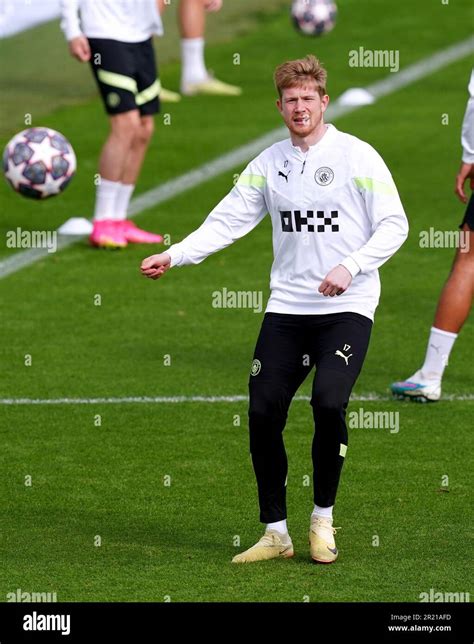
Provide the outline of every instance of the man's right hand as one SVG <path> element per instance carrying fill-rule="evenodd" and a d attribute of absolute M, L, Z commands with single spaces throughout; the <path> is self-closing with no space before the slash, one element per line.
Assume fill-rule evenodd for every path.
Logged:
<path fill-rule="evenodd" d="M 143 260 L 141 266 L 141 273 L 146 277 L 156 280 L 163 276 L 164 273 L 169 270 L 171 262 L 170 255 L 165 252 L 164 253 L 156 254 L 148 257 Z"/>
<path fill-rule="evenodd" d="M 76 37 L 69 41 L 69 50 L 72 56 L 81 62 L 86 62 L 90 60 L 91 56 L 91 52 L 89 43 L 87 39 L 84 35 L 81 35 Z"/>

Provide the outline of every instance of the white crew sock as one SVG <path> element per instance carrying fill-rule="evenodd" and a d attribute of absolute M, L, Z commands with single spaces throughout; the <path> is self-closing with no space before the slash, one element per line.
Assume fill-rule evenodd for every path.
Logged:
<path fill-rule="evenodd" d="M 121 186 L 120 182 L 115 182 L 104 179 L 101 179 L 99 184 L 96 189 L 96 197 L 94 215 L 94 220 L 99 221 L 109 219 L 114 219 L 115 215 L 115 207 L 116 197 Z"/>
<path fill-rule="evenodd" d="M 119 183 L 119 187 L 116 194 L 115 201 L 115 213 L 113 218 L 120 221 L 125 220 L 127 215 L 127 212 L 130 200 L 135 187 L 135 185 L 131 184 L 125 184 Z"/>
<path fill-rule="evenodd" d="M 331 519 L 332 521 L 333 515 L 333 507 L 335 506 L 324 507 L 320 507 L 322 506 L 315 505 L 312 514 L 312 516 L 317 516 L 321 518 Z"/>
<path fill-rule="evenodd" d="M 447 363 L 452 348 L 457 337 L 457 333 L 448 332 L 432 326 L 430 334 L 425 360 L 421 370 L 422 376 L 428 380 L 433 380 L 440 381 Z"/>
<path fill-rule="evenodd" d="M 181 39 L 181 63 L 182 67 L 181 80 L 182 84 L 191 83 L 198 83 L 207 79 L 208 73 L 205 66 L 204 55 L 204 48 L 205 42 L 203 38 L 187 38 Z"/>
<path fill-rule="evenodd" d="M 279 522 L 268 523 L 266 527 L 266 530 L 272 530 L 276 531 L 281 534 L 284 535 L 288 533 L 287 523 L 286 518 L 285 520 L 277 521 Z"/>

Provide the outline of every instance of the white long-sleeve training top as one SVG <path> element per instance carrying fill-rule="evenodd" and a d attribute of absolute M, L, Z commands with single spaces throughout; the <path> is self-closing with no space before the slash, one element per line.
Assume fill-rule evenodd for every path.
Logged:
<path fill-rule="evenodd" d="M 161 18 L 159 14 L 156 0 L 60 0 L 61 12 L 61 27 L 68 41 L 82 34 L 90 38 L 96 38 L 111 39 L 129 43 L 142 42 L 150 38 L 154 34 L 163 35 L 163 28 Z"/>
<path fill-rule="evenodd" d="M 465 114 L 462 127 L 462 132 L 461 141 L 463 149 L 462 162 L 470 164 L 474 164 L 474 68 L 471 73 L 470 81 L 468 87 L 469 97 Z"/>
<path fill-rule="evenodd" d="M 355 312 L 372 319 L 380 297 L 380 281 L 377 269 L 397 251 L 407 237 L 408 221 L 391 175 L 381 156 L 368 144 L 329 125 L 323 137 L 305 153 L 288 139 L 277 143 L 266 149 L 248 165 L 231 191 L 214 209 L 198 229 L 166 251 L 171 256 L 171 266 L 200 263 L 209 255 L 226 247 L 252 230 L 269 213 L 272 219 L 274 260 L 271 271 L 271 292 L 266 311 L 291 314 L 323 314 L 339 312 Z M 326 297 L 318 292 L 318 287 L 328 272 L 340 263 L 354 276 L 350 287 L 340 296 Z"/>

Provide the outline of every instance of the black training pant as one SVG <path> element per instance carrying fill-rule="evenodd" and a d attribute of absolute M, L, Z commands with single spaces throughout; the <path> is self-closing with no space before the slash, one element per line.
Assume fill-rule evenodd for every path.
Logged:
<path fill-rule="evenodd" d="M 301 315 L 266 313 L 256 345 L 249 383 L 250 400 L 249 411 L 250 449 L 258 487 L 261 522 L 268 523 L 286 519 L 286 496 L 287 458 L 282 435 L 291 401 L 297 390 L 315 365 L 316 371 L 313 382 L 311 402 L 315 427 L 312 449 L 313 469 L 314 503 L 326 508 L 334 503 L 348 440 L 345 418 L 346 410 L 352 388 L 359 374 L 367 351 L 373 321 L 362 315 L 350 312 L 320 315 Z"/>

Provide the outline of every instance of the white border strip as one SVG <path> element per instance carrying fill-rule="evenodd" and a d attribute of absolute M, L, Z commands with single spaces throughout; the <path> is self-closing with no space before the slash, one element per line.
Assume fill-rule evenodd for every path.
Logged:
<path fill-rule="evenodd" d="M 8 398 L 0 399 L 0 405 L 21 406 L 50 405 L 86 405 L 119 404 L 170 404 L 193 403 L 225 403 L 248 402 L 248 396 L 244 395 L 222 396 L 198 396 L 165 396 L 149 397 L 145 396 L 129 397 L 66 398 L 46 399 L 16 398 Z M 387 401 L 399 402 L 390 395 L 383 396 L 375 393 L 364 394 L 351 396 L 350 401 L 376 402 Z M 474 401 L 474 394 L 448 395 L 443 397 L 441 401 Z M 293 401 L 311 401 L 309 396 L 294 396 Z"/>
<path fill-rule="evenodd" d="M 144 193 L 132 200 L 128 216 L 133 217 L 152 207 L 170 199 L 246 162 L 274 143 L 287 137 L 287 128 L 280 127 L 252 141 L 197 168 Z M 384 79 L 368 86 L 364 89 L 376 98 L 385 96 L 413 83 L 474 52 L 474 36 L 440 51 L 402 70 L 396 74 L 391 73 Z M 0 262 L 0 280 L 43 258 L 53 255 L 46 249 L 29 249 L 10 256 Z M 336 100 L 328 109 L 328 122 L 358 109 L 362 106 L 352 106 L 342 105 Z M 57 247 L 58 251 L 66 248 L 83 239 L 83 236 L 67 236 L 58 234 Z"/>

